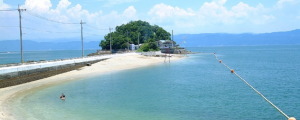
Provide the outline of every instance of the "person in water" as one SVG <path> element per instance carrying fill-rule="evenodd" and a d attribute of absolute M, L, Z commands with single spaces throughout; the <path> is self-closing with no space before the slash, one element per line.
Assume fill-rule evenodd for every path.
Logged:
<path fill-rule="evenodd" d="M 65 100 L 65 96 L 66 97 L 62 92 L 62 95 L 60 97 L 61 100 Z"/>

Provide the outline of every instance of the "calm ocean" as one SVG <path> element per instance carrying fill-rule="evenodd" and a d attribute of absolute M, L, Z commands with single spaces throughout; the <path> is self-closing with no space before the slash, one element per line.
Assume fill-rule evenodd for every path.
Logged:
<path fill-rule="evenodd" d="M 13 115 L 18 115 L 17 119 L 24 120 L 60 120 L 64 119 L 73 120 L 286 120 L 286 118 L 241 81 L 226 68 L 216 60 L 214 56 L 210 54 L 203 54 L 200 53 L 188 55 L 186 59 L 158 65 L 123 71 L 108 73 L 100 76 L 87 78 L 41 89 L 29 92 L 17 97 L 10 103 Z M 300 119 L 300 52 L 300 45 L 293 45 L 289 46 L 250 46 L 216 47 L 188 48 L 195 52 L 216 52 L 218 57 L 225 63 L 232 68 L 245 79 L 288 115 Z M 68 97 L 64 102 L 58 98 L 62 92 Z"/>
<path fill-rule="evenodd" d="M 66 59 L 70 58 L 81 57 L 82 55 L 82 51 L 80 50 L 53 50 L 51 51 L 26 51 L 23 53 L 23 57 L 24 61 L 32 61 L 49 60 Z M 20 52 L 0 52 L 0 64 L 1 64 L 20 63 L 21 59 Z M 84 53 L 85 57 L 86 56 L 91 53 L 94 53 L 98 50 L 85 50 Z"/>

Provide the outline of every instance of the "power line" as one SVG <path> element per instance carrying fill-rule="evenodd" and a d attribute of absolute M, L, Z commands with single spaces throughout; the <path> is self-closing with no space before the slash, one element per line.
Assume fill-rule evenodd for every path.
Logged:
<path fill-rule="evenodd" d="M 68 32 L 58 31 L 58 32 L 54 30 L 55 31 L 43 30 L 45 29 L 40 30 L 42 29 L 37 29 L 30 27 L 23 27 L 24 29 L 37 31 L 41 32 L 52 33 L 81 33 L 79 32 Z M 40 22 L 42 23 L 38 23 L 37 19 L 32 19 L 29 17 L 21 17 L 28 22 L 33 23 L 42 24 L 46 21 L 41 21 L 43 22 L 39 21 Z M 57 27 L 56 28 L 57 30 Z"/>
<path fill-rule="evenodd" d="M 53 33 L 80 33 L 78 32 L 59 32 L 49 31 L 45 30 L 47 31 L 41 30 L 40 30 L 28 27 L 22 27 L 22 28 L 30 30 L 42 32 Z"/>
<path fill-rule="evenodd" d="M 0 10 L 1 11 L 15 11 L 19 9 L 11 9 L 9 10 Z"/>
<path fill-rule="evenodd" d="M 22 33 L 22 24 L 21 17 L 22 19 L 21 14 L 23 11 L 26 11 L 26 9 L 21 9 L 19 5 L 18 4 L 18 9 L 3 10 L 0 10 L 1 11 L 18 11 L 19 15 L 19 22 L 20 36 L 20 44 L 21 58 L 21 63 L 23 63 L 23 48 Z"/>
<path fill-rule="evenodd" d="M 21 18 L 21 13 L 22 11 L 26 11 L 26 9 L 20 9 L 19 5 L 18 8 L 19 9 L 9 10 L 0 10 L 1 11 L 13 11 L 18 10 L 19 12 L 19 21 L 20 27 L 19 25 L 20 30 L 20 34 L 21 50 L 21 61 L 23 64 L 23 53 L 22 36 L 22 28 L 35 31 L 51 33 L 79 33 L 77 32 L 56 32 L 45 30 L 39 30 L 34 28 L 26 27 L 22 27 L 21 22 L 22 16 Z M 84 53 L 83 36 L 83 24 L 87 24 L 84 22 L 80 21 L 80 23 L 63 22 L 47 18 L 37 14 L 32 13 L 34 12 L 28 11 L 26 13 L 31 16 L 47 21 L 61 24 L 80 24 L 81 26 L 81 34 L 82 50 L 82 57 L 84 57 Z M 100 29 L 93 26 L 87 25 L 89 27 L 93 29 L 100 30 L 108 30 L 106 29 Z M 16 26 L 0 26 L 1 27 L 18 27 Z M 113 29 L 109 28 L 110 31 Z"/>
<path fill-rule="evenodd" d="M 25 12 L 28 13 L 30 15 L 40 19 L 52 22 L 63 24 L 82 24 L 80 23 L 72 23 L 62 22 L 54 20 L 49 19 L 45 17 L 35 14 L 29 11 Z M 44 32 L 51 33 L 80 33 L 78 32 L 58 32 L 48 31 L 40 30 L 32 28 L 26 27 L 22 27 L 22 28 L 31 30 Z M 95 30 L 102 30 L 100 31 L 105 30 L 110 30 L 106 28 L 101 28 L 93 26 L 86 24 L 85 24 L 87 27 Z M 15 9 L 11 10 L 0 10 L 1 11 L 12 11 L 17 10 L 19 9 Z M 0 26 L 1 27 L 19 27 L 17 26 Z M 88 32 L 87 34 L 89 34 Z M 96 35 L 95 33 L 94 35 Z"/>
<path fill-rule="evenodd" d="M 93 33 L 85 33 L 86 36 L 102 36 L 104 35 Z"/>
<path fill-rule="evenodd" d="M 0 26 L 0 28 L 9 28 L 16 27 L 20 27 L 18 26 Z"/>
<path fill-rule="evenodd" d="M 86 24 L 87 27 L 97 30 L 108 30 L 110 29 L 104 28 L 100 28 Z"/>
<path fill-rule="evenodd" d="M 42 19 L 47 21 L 63 24 L 82 24 L 80 23 L 74 23 L 62 22 L 54 20 L 49 19 L 45 17 L 35 14 L 29 11 L 27 13 L 32 16 Z M 110 30 L 106 28 L 100 28 L 86 24 L 84 24 L 88 27 L 96 30 Z"/>
<path fill-rule="evenodd" d="M 27 21 L 29 23 L 40 24 L 44 24 L 45 26 L 45 22 L 48 22 L 44 20 L 39 19 L 41 18 L 34 17 L 30 15 L 26 15 L 28 16 L 24 16 L 22 17 L 24 21 Z M 51 23 L 52 25 L 52 22 Z M 43 25 L 43 27 L 44 27 L 44 26 Z"/>
<path fill-rule="evenodd" d="M 32 13 L 29 11 L 27 13 L 32 16 L 42 19 L 48 21 L 62 24 L 81 24 L 79 23 L 72 23 L 62 22 L 54 20 L 49 19 L 45 17 Z"/>

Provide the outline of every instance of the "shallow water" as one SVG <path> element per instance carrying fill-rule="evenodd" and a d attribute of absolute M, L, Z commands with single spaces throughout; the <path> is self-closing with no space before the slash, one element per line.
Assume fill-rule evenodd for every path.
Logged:
<path fill-rule="evenodd" d="M 215 59 L 212 54 L 189 54 L 187 59 L 182 60 L 170 63 L 117 72 L 113 72 L 103 75 L 66 83 L 29 92 L 25 94 L 18 96 L 10 103 L 12 106 L 11 112 L 19 119 L 38 120 L 68 119 L 79 120 L 85 119 L 98 120 L 198 120 L 216 119 L 229 120 L 235 119 L 252 120 L 261 120 L 265 119 L 276 120 L 286 120 L 286 118 L 241 81 L 226 68 Z M 300 119 L 300 96 L 299 91 L 300 79 L 299 74 L 300 62 L 300 46 L 252 46 L 230 47 L 218 47 L 188 48 L 196 52 L 216 52 L 218 57 L 225 63 L 232 68 L 280 108 L 288 115 Z M 66 101 L 62 101 L 58 98 L 62 92 L 67 96 Z"/>

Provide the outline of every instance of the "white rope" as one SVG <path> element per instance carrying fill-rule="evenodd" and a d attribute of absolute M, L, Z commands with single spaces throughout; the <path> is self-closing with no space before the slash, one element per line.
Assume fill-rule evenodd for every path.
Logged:
<path fill-rule="evenodd" d="M 265 100 L 270 104 L 276 109 L 283 115 L 288 119 L 291 118 L 287 115 L 280 109 L 269 100 L 261 93 L 250 84 L 248 82 L 235 72 L 231 72 L 234 74 L 244 82 L 258 94 Z M 226 63 L 221 62 L 222 64 L 230 70 L 233 70 L 225 64 Z M 213 54 L 218 61 L 220 61 L 216 55 L 214 54 L 216 53 Z"/>
<path fill-rule="evenodd" d="M 280 109 L 269 100 L 261 93 L 250 84 L 244 79 L 235 72 L 233 73 L 243 81 L 250 87 L 258 94 L 269 103 L 275 108 L 283 115 L 287 118 L 289 118 L 289 116 L 288 116 Z"/>

